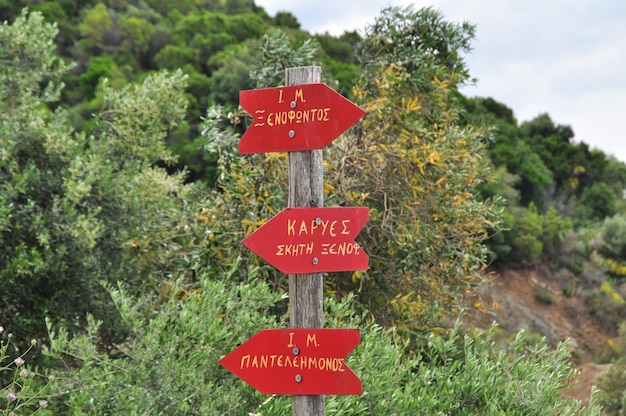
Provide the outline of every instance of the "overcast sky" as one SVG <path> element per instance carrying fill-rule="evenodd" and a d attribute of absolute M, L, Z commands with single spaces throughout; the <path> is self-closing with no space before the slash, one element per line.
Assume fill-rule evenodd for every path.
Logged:
<path fill-rule="evenodd" d="M 467 96 L 491 97 L 512 108 L 519 123 L 529 120 L 542 113 L 548 113 L 555 123 L 572 126 L 576 139 L 626 162 L 626 135 L 623 127 L 626 122 L 626 0 L 434 0 L 427 2 L 403 0 L 254 0 L 272 16 L 278 11 L 288 11 L 295 15 L 304 29 L 312 33 L 330 33 L 337 36 L 345 31 L 356 30 L 360 32 L 378 16 L 382 8 L 388 5 L 413 5 L 417 8 L 431 6 L 441 11 L 446 20 L 456 22 L 467 21 L 477 25 L 477 37 L 473 44 L 473 49 L 466 57 L 471 74 L 479 80 L 476 86 L 465 87 L 462 91 Z"/>

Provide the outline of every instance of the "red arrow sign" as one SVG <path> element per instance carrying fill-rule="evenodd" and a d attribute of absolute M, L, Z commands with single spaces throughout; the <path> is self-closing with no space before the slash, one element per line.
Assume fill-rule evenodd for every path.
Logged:
<path fill-rule="evenodd" d="M 354 240 L 367 221 L 369 214 L 368 207 L 335 207 L 331 208 L 285 208 L 241 243 L 285 274 L 316 273 L 361 270 L 367 270 L 369 257 Z"/>
<path fill-rule="evenodd" d="M 252 123 L 242 137 L 239 146 L 239 152 L 243 154 L 273 152 L 310 150 L 324 148 L 363 116 L 366 112 L 324 84 L 303 84 L 295 86 L 240 91 L 240 104 L 254 119 Z"/>
<path fill-rule="evenodd" d="M 362 382 L 343 360 L 360 342 L 360 332 L 356 329 L 288 329 L 262 330 L 219 361 L 221 365 L 262 393 L 270 394 L 319 395 L 331 394 L 344 395 L 362 395 Z"/>

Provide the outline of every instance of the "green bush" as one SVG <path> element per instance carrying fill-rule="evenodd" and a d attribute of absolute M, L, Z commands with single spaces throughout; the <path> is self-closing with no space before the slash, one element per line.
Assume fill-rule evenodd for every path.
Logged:
<path fill-rule="evenodd" d="M 626 403 L 624 403 L 624 392 L 626 392 L 626 362 L 622 359 L 610 365 L 612 366 L 597 378 L 598 391 L 597 396 L 598 404 L 602 406 L 604 411 L 609 415 L 624 415 L 623 410 Z"/>
<path fill-rule="evenodd" d="M 270 312 L 285 297 L 271 292 L 267 284 L 255 279 L 256 269 L 250 269 L 248 282 L 233 284 L 230 274 L 217 281 L 202 275 L 197 287 L 177 287 L 164 304 L 158 306 L 130 296 L 122 287 L 108 289 L 133 336 L 110 355 L 98 351 L 98 323 L 91 319 L 88 335 L 70 339 L 64 330 L 51 330 L 50 355 L 63 361 L 68 370 L 55 372 L 55 384 L 48 389 L 50 405 L 43 414 L 139 414 L 266 415 L 291 415 L 291 400 L 289 396 L 263 396 L 218 365 L 219 359 L 261 329 L 284 326 L 286 319 L 274 319 Z M 567 363 L 570 355 L 566 343 L 561 343 L 553 351 L 542 339 L 534 343 L 522 332 L 504 349 L 495 342 L 494 329 L 462 335 L 459 324 L 448 334 L 432 333 L 420 350 L 409 350 L 406 341 L 392 329 L 386 329 L 353 313 L 354 297 L 350 295 L 339 303 L 330 298 L 325 301 L 325 319 L 327 328 L 359 328 L 363 340 L 345 361 L 363 381 L 363 396 L 326 396 L 327 415 L 524 415 L 599 415 L 599 409 L 594 403 L 584 409 L 578 401 L 562 398 L 560 390 L 571 382 L 576 371 Z M 236 263 L 230 273 L 236 273 Z"/>
<path fill-rule="evenodd" d="M 123 285 L 107 287 L 124 323 L 128 326 L 131 336 L 107 355 L 99 351 L 99 323 L 90 317 L 87 335 L 71 338 L 63 328 L 57 329 L 49 324 L 50 347 L 44 352 L 70 370 L 57 370 L 53 374 L 56 381 L 50 388 L 50 414 L 97 415 L 158 415 L 162 414 L 249 415 L 263 400 L 262 396 L 219 365 L 218 360 L 261 329 L 274 328 L 281 323 L 268 310 L 284 300 L 284 295 L 272 293 L 267 285 L 258 282 L 255 278 L 257 270 L 249 269 L 249 281 L 241 284 L 228 283 L 237 269 L 235 264 L 230 273 L 216 282 L 206 275 L 199 276 L 196 286 L 180 285 L 172 287 L 167 293 L 167 300 L 161 304 L 132 296 Z"/>
<path fill-rule="evenodd" d="M 532 202 L 527 209 L 520 208 L 516 216 L 517 220 L 512 231 L 512 240 L 511 244 L 512 248 L 510 259 L 516 262 L 533 262 L 540 259 L 543 249 L 543 217 L 538 213 L 537 208 Z"/>
<path fill-rule="evenodd" d="M 600 249 L 601 254 L 616 260 L 626 260 L 626 216 L 618 215 L 605 220 L 602 226 L 601 233 L 604 243 Z"/>

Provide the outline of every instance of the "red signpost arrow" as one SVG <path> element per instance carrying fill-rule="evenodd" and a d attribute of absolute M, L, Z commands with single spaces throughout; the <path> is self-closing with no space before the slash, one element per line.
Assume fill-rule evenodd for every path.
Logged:
<path fill-rule="evenodd" d="M 241 243 L 285 274 L 297 274 L 363 270 L 367 270 L 369 257 L 354 240 L 367 221 L 369 214 L 368 207 L 335 207 L 331 208 L 288 208 L 281 211 Z"/>
<path fill-rule="evenodd" d="M 345 364 L 344 359 L 360 342 L 360 332 L 356 329 L 292 329 L 284 329 L 262 330 L 219 361 L 221 365 L 262 393 L 267 394 L 318 395 L 362 395 L 361 379 Z"/>
<path fill-rule="evenodd" d="M 253 116 L 253 121 L 240 140 L 239 152 L 243 154 L 256 153 L 311 150 L 324 148 L 363 116 L 365 111 L 326 85 L 318 83 L 284 87 L 240 91 L 240 105 Z"/>

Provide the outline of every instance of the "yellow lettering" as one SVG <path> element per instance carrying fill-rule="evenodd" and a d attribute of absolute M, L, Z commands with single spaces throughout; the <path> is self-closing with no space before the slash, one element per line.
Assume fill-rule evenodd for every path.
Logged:
<path fill-rule="evenodd" d="M 250 355 L 245 355 L 241 357 L 240 367 L 241 369 L 250 367 L 249 366 L 250 359 Z"/>
<path fill-rule="evenodd" d="M 294 333 L 292 332 L 290 332 L 289 335 L 289 342 L 287 346 L 289 348 L 293 348 L 294 346 L 293 341 L 293 337 Z"/>
<path fill-rule="evenodd" d="M 303 96 L 303 92 L 302 89 L 297 89 L 295 92 L 295 97 L 294 101 L 298 102 L 297 101 L 299 100 L 304 103 L 305 102 L 306 102 Z"/>
<path fill-rule="evenodd" d="M 273 113 L 269 113 L 271 114 L 268 114 L 267 118 L 267 122 L 270 127 L 273 127 L 274 123 L 273 124 L 272 117 Z"/>
<path fill-rule="evenodd" d="M 297 221 L 288 219 L 288 224 L 287 226 L 288 230 L 288 235 L 295 235 L 295 224 L 296 222 Z"/>
<path fill-rule="evenodd" d="M 257 355 L 253 356 L 252 361 L 252 366 L 253 368 L 257 368 L 259 367 L 258 360 L 257 356 L 255 356 Z"/>
<path fill-rule="evenodd" d="M 277 245 L 277 250 L 276 255 L 279 256 L 283 256 L 285 254 L 284 251 L 284 245 L 280 244 L 282 245 Z"/>
<path fill-rule="evenodd" d="M 324 116 L 323 121 L 329 121 L 329 112 L 330 108 L 324 108 L 323 111 Z"/>
<path fill-rule="evenodd" d="M 261 368 L 267 368 L 268 366 L 268 356 L 266 355 L 260 357 L 260 362 Z"/>
<path fill-rule="evenodd" d="M 348 235 L 350 234 L 347 228 L 347 226 L 350 222 L 350 220 L 348 219 L 344 219 L 343 221 L 342 219 L 342 224 L 343 228 L 341 232 L 342 235 Z"/>
<path fill-rule="evenodd" d="M 329 223 L 328 219 L 327 221 L 322 221 L 321 226 L 322 224 L 322 234 L 323 236 L 326 235 L 326 230 L 329 224 Z"/>
<path fill-rule="evenodd" d="M 311 344 L 311 343 L 316 347 L 320 346 L 319 345 L 317 342 L 316 336 L 315 334 L 307 333 L 307 337 L 306 344 L 308 348 Z"/>
<path fill-rule="evenodd" d="M 275 363 L 275 358 L 276 360 L 277 355 L 270 355 L 271 362 L 270 366 L 273 367 L 274 367 Z"/>
<path fill-rule="evenodd" d="M 300 229 L 299 230 L 299 234 L 297 235 L 302 235 L 304 232 L 304 234 L 308 235 L 308 231 L 306 225 L 307 224 L 303 221 L 301 221 Z"/>
<path fill-rule="evenodd" d="M 279 89 L 279 98 L 278 103 L 282 103 L 284 102 L 283 97 L 283 90 L 281 89 Z"/>
<path fill-rule="evenodd" d="M 324 255 L 329 255 L 328 248 L 330 244 L 328 243 L 322 243 L 322 250 L 321 254 Z"/>
<path fill-rule="evenodd" d="M 284 357 L 283 355 L 279 355 L 278 357 L 277 364 L 278 367 L 283 367 L 283 361 Z"/>
<path fill-rule="evenodd" d="M 260 127 L 264 125 L 264 116 L 265 110 L 256 110 L 255 113 L 256 117 L 257 116 L 256 120 L 257 120 L 254 125 Z"/>
<path fill-rule="evenodd" d="M 308 244 L 306 248 L 306 254 L 313 254 L 313 249 L 314 243 L 312 242 Z"/>
<path fill-rule="evenodd" d="M 331 224 L 330 232 L 330 236 L 334 237 L 336 236 L 335 227 L 336 223 L 337 225 L 337 220 L 334 220 Z"/>

